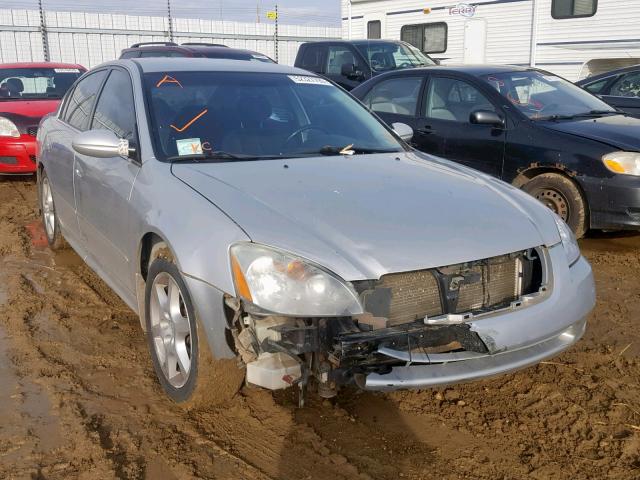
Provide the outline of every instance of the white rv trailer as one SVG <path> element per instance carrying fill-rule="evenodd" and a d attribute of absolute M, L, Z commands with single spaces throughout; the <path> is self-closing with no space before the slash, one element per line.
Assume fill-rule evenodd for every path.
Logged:
<path fill-rule="evenodd" d="M 551 71 L 574 81 L 588 76 L 624 66 L 640 64 L 640 0 L 479 0 L 469 3 L 441 0 L 342 0 L 342 16 L 343 38 L 359 39 L 368 38 L 383 38 L 407 41 L 445 63 L 483 63 L 534 66 Z"/>

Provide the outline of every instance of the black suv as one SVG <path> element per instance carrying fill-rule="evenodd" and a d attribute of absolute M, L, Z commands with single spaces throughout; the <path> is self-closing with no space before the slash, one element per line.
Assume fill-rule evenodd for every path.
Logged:
<path fill-rule="evenodd" d="M 275 63 L 271 58 L 263 54 L 249 50 L 230 48 L 222 44 L 198 43 L 184 43 L 180 45 L 172 42 L 143 42 L 134 44 L 129 48 L 122 50 L 119 59 L 133 58 L 156 57 L 200 57 L 241 60 L 256 61 L 260 61 L 270 63 Z"/>
<path fill-rule="evenodd" d="M 295 62 L 295 66 L 324 76 L 346 89 L 350 90 L 376 75 L 393 70 L 434 65 L 438 63 L 407 42 L 384 40 L 367 40 L 339 41 L 321 41 L 304 43 L 299 48 Z"/>

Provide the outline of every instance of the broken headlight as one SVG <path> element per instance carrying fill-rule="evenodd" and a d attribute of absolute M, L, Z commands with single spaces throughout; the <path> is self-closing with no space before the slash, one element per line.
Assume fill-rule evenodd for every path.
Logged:
<path fill-rule="evenodd" d="M 571 266 L 579 260 L 581 254 L 575 235 L 567 223 L 554 213 L 554 217 L 561 239 L 562 244 L 566 254 L 569 266 Z"/>
<path fill-rule="evenodd" d="M 284 315 L 309 317 L 320 316 L 350 316 L 364 312 L 358 297 L 352 286 L 319 265 L 290 253 L 254 243 L 239 243 L 232 246 L 230 250 L 232 271 L 237 295 L 268 313 Z"/>

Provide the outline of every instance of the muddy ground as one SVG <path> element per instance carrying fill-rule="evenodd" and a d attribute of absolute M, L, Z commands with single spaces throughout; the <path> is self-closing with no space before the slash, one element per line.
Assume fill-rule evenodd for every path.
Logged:
<path fill-rule="evenodd" d="M 311 400 L 305 409 L 295 409 L 293 396 L 245 388 L 229 406 L 190 413 L 167 401 L 157 383 L 137 317 L 70 250 L 57 255 L 35 245 L 29 231 L 37 220 L 35 186 L 30 179 L 0 181 L 0 479 L 172 479 L 195 478 L 236 479 L 568 479 L 640 479 L 640 287 L 640 235 L 602 235 L 584 240 L 581 246 L 594 267 L 599 299 L 584 339 L 564 355 L 516 374 L 453 388 L 384 394 L 345 391 L 335 403 Z"/>

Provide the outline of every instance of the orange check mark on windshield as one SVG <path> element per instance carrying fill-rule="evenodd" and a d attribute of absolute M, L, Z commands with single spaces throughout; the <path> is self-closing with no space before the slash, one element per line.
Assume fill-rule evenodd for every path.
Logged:
<path fill-rule="evenodd" d="M 208 112 L 208 109 L 204 109 L 204 110 L 191 119 L 190 121 L 186 123 L 183 127 L 179 128 L 172 124 L 169 126 L 178 132 L 182 132 L 189 128 L 191 125 Z"/>

